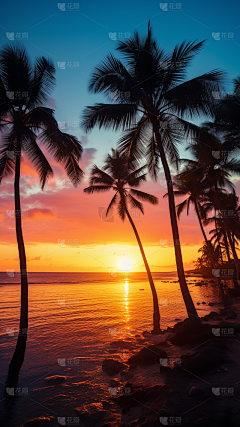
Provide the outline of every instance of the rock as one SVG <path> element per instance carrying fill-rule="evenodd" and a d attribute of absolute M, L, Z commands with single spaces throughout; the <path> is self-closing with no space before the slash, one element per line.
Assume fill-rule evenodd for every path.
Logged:
<path fill-rule="evenodd" d="M 207 315 L 206 315 L 200 319 L 207 320 L 211 320 L 218 319 L 220 318 L 220 314 L 214 311 L 212 311 Z"/>
<path fill-rule="evenodd" d="M 55 417 L 46 415 L 48 416 L 44 417 L 40 417 L 27 421 L 24 425 L 23 423 L 23 427 L 46 427 L 51 426 L 55 419 Z"/>
<path fill-rule="evenodd" d="M 108 411 L 104 410 L 103 409 L 102 403 L 91 403 L 93 404 L 83 405 L 80 407 L 74 408 L 75 410 L 78 414 L 80 419 L 90 427 L 95 427 L 97 423 L 101 421 L 105 415 L 107 415 Z"/>
<path fill-rule="evenodd" d="M 219 323 L 219 328 L 224 328 L 222 329 L 229 328 L 233 328 L 235 333 L 240 333 L 240 324 L 238 323 L 223 321 Z"/>
<path fill-rule="evenodd" d="M 206 396 L 207 394 L 206 390 L 200 387 L 193 386 L 190 391 L 189 394 L 190 397 L 202 398 Z"/>
<path fill-rule="evenodd" d="M 126 368 L 126 365 L 116 360 L 112 359 L 105 359 L 102 364 L 102 367 L 103 371 L 112 376 L 118 373 Z"/>
<path fill-rule="evenodd" d="M 107 410 L 113 408 L 114 406 L 114 404 L 112 402 L 104 401 L 103 400 L 102 405 L 103 409 Z"/>
<path fill-rule="evenodd" d="M 164 350 L 160 349 L 155 345 L 150 345 L 146 347 L 145 347 L 139 351 L 136 355 L 132 356 L 128 359 L 127 363 L 131 365 L 134 364 L 139 366 L 150 365 L 155 363 L 159 363 L 159 358 L 167 358 L 167 354 Z"/>
<path fill-rule="evenodd" d="M 194 357 L 190 357 L 184 360 L 183 363 L 183 369 L 187 371 L 188 372 L 195 374 L 204 373 L 217 366 L 224 362 L 225 359 L 222 351 L 212 346 L 211 347 L 207 347 Z"/>
<path fill-rule="evenodd" d="M 126 370 L 125 372 L 125 370 L 123 371 L 119 374 L 123 377 L 124 377 L 125 380 L 129 380 L 133 378 L 134 376 L 134 374 Z"/>
<path fill-rule="evenodd" d="M 116 379 L 111 379 L 110 384 L 111 387 L 116 387 L 120 386 L 121 383 Z"/>
<path fill-rule="evenodd" d="M 134 344 L 135 343 L 125 341 L 123 340 L 117 340 L 119 341 L 115 341 L 111 342 L 110 346 L 116 348 L 124 348 L 122 349 L 132 348 Z"/>
<path fill-rule="evenodd" d="M 137 369 L 137 365 L 134 364 L 129 366 L 129 371 L 131 371 Z"/>
<path fill-rule="evenodd" d="M 208 340 L 212 338 L 212 327 L 209 325 L 202 325 L 202 326 L 197 332 L 190 329 L 186 331 L 182 331 L 177 333 L 172 337 L 169 338 L 169 342 L 170 341 L 175 345 L 179 345 L 179 346 L 183 345 L 192 344 L 203 343 Z"/>
<path fill-rule="evenodd" d="M 47 377 L 43 380 L 52 384 L 59 384 L 65 381 L 66 379 L 66 377 L 65 376 L 56 375 L 48 377 Z"/>
<path fill-rule="evenodd" d="M 229 312 L 225 318 L 227 320 L 236 319 L 237 317 L 237 313 L 233 311 Z"/>

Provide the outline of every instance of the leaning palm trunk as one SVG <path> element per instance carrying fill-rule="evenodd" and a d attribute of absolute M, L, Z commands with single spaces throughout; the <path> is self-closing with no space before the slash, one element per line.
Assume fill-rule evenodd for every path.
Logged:
<path fill-rule="evenodd" d="M 127 207 L 126 209 L 126 213 L 130 223 L 131 223 L 133 229 L 139 246 L 147 273 L 152 293 L 153 297 L 153 305 L 154 309 L 153 316 L 153 329 L 152 333 L 155 334 L 159 334 L 161 330 L 160 329 L 160 315 L 158 301 L 157 295 L 155 287 L 150 269 L 147 261 L 141 241 L 138 233 L 134 223 L 129 213 Z"/>
<path fill-rule="evenodd" d="M 176 214 L 175 204 L 172 183 L 170 171 L 166 158 L 165 154 L 157 127 L 154 125 L 154 131 L 155 137 L 157 142 L 162 163 L 167 183 L 169 207 L 171 223 L 174 245 L 175 254 L 177 269 L 181 291 L 189 318 L 193 326 L 197 326 L 201 323 L 192 299 L 186 282 L 183 264 L 181 248 Z"/>
<path fill-rule="evenodd" d="M 205 241 L 208 248 L 208 250 L 212 263 L 213 268 L 215 265 L 215 263 L 214 258 L 212 245 L 210 241 L 208 240 L 204 229 L 202 223 L 197 202 L 195 202 L 195 208 L 199 222 L 200 227 Z"/>
<path fill-rule="evenodd" d="M 18 137 L 17 146 L 17 151 L 15 171 L 15 181 L 14 185 L 15 197 L 15 210 L 16 232 L 18 247 L 19 257 L 20 261 L 21 283 L 21 300 L 20 323 L 18 339 L 13 357 L 9 366 L 9 375 L 18 375 L 22 365 L 24 358 L 26 346 L 27 337 L 28 319 L 28 284 L 26 264 L 26 258 L 24 242 L 22 232 L 21 210 L 20 201 L 20 173 L 21 151 L 20 141 Z"/>
<path fill-rule="evenodd" d="M 238 258 L 233 240 L 227 223 L 223 216 L 222 215 L 222 219 L 226 233 L 231 249 L 234 260 L 235 265 L 237 273 L 237 278 L 238 284 L 239 286 L 240 276 L 240 262 Z M 221 203 L 217 187 L 217 185 L 215 185 L 215 192 L 219 208 L 222 214 L 223 209 L 222 208 L 222 203 Z"/>

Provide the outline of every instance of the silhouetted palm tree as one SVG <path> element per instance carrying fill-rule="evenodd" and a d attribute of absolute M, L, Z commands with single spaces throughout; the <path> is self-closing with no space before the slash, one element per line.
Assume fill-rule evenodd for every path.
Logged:
<path fill-rule="evenodd" d="M 235 155 L 236 147 L 228 140 L 221 141 L 215 133 L 214 128 L 212 128 L 211 124 L 205 124 L 199 128 L 198 136 L 195 139 L 195 143 L 188 147 L 194 157 L 194 160 L 185 160 L 183 161 L 192 167 L 198 168 L 201 177 L 201 182 L 209 188 L 210 192 L 214 192 L 216 200 L 231 250 L 233 255 L 237 273 L 238 275 L 238 281 L 240 278 L 240 263 L 229 227 L 229 223 L 223 213 L 225 211 L 224 202 L 222 195 L 227 188 L 234 190 L 234 184 L 230 181 L 231 175 L 240 175 L 240 162 Z"/>
<path fill-rule="evenodd" d="M 178 219 L 186 208 L 188 216 L 191 204 L 192 205 L 196 213 L 203 236 L 207 246 L 212 263 L 212 267 L 214 267 L 214 262 L 213 249 L 211 243 L 207 238 L 203 225 L 203 221 L 207 219 L 207 213 L 211 211 L 212 207 L 209 202 L 204 192 L 204 183 L 197 179 L 199 174 L 198 169 L 186 167 L 181 173 L 177 175 L 175 180 L 173 182 L 174 196 L 189 196 L 175 207 Z M 205 188 L 207 188 L 206 183 Z M 167 193 L 164 197 L 168 195 Z"/>
<path fill-rule="evenodd" d="M 115 193 L 107 209 L 106 214 L 107 215 L 112 207 L 116 205 L 120 217 L 124 222 L 126 215 L 134 231 L 145 266 L 147 273 L 153 297 L 153 329 L 152 333 L 156 334 L 160 334 L 160 315 L 157 294 L 151 273 L 144 251 L 138 232 L 129 211 L 129 207 L 140 210 L 142 214 L 144 213 L 143 206 L 139 200 L 146 201 L 154 205 L 158 204 L 158 199 L 154 196 L 145 192 L 140 191 L 136 189 L 142 182 L 146 180 L 146 173 L 144 173 L 145 166 L 137 169 L 134 163 L 127 162 L 125 156 L 119 154 L 118 150 L 112 150 L 112 154 L 107 156 L 104 166 L 101 170 L 96 165 L 92 168 L 89 187 L 84 189 L 84 192 L 91 194 L 95 192 L 105 192 L 113 189 Z"/>
<path fill-rule="evenodd" d="M 22 161 L 22 153 L 28 157 L 38 172 L 42 190 L 49 177 L 53 175 L 53 170 L 38 143 L 43 144 L 54 159 L 63 165 L 69 178 L 74 185 L 78 184 L 83 174 L 78 162 L 81 157 L 82 149 L 80 143 L 76 137 L 61 132 L 55 119 L 53 110 L 43 106 L 55 81 L 54 75 L 55 71 L 53 63 L 43 57 L 39 58 L 33 67 L 24 48 L 8 45 L 0 51 L 0 129 L 2 133 L 0 145 L 0 182 L 11 175 L 15 175 L 14 186 L 16 233 L 20 261 L 21 281 L 21 302 L 20 325 L 18 338 L 15 351 L 9 367 L 9 373 L 17 376 L 24 359 L 27 338 L 28 318 L 28 284 L 26 258 L 22 229 L 20 198 L 20 169 Z"/>
<path fill-rule="evenodd" d="M 141 37 L 139 33 L 135 32 L 133 37 L 119 43 L 117 50 L 124 56 L 125 64 L 111 54 L 99 65 L 94 70 L 89 85 L 89 91 L 96 93 L 103 93 L 110 99 L 114 98 L 115 103 L 100 103 L 87 107 L 83 114 L 82 126 L 87 132 L 95 126 L 126 131 L 120 142 L 120 148 L 130 157 L 141 159 L 146 155 L 148 160 L 150 170 L 155 178 L 157 175 L 160 158 L 164 170 L 169 196 L 169 207 L 177 268 L 181 290 L 188 314 L 192 322 L 199 324 L 199 319 L 186 283 L 181 250 L 170 169 L 168 160 L 172 161 L 178 158 L 176 143 L 181 141 L 190 131 L 196 132 L 197 126 L 190 125 L 183 117 L 198 115 L 212 115 L 214 100 L 211 92 L 220 90 L 223 73 L 217 70 L 206 73 L 186 82 L 186 70 L 197 53 L 202 49 L 204 42 L 185 42 L 175 47 L 172 53 L 166 53 L 157 43 L 152 34 L 152 30 L 149 23 L 147 37 Z"/>

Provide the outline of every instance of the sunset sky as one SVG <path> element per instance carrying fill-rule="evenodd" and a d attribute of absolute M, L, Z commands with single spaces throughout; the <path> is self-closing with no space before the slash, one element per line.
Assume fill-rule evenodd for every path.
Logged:
<path fill-rule="evenodd" d="M 128 221 L 122 224 L 115 211 L 107 222 L 101 216 L 102 208 L 106 208 L 111 198 L 110 193 L 91 196 L 82 192 L 88 184 L 89 171 L 93 163 L 101 167 L 105 156 L 116 143 L 120 134 L 96 129 L 86 136 L 79 126 L 80 115 L 86 105 L 104 101 L 102 95 L 90 95 L 86 89 L 92 69 L 109 53 L 114 53 L 117 42 L 137 30 L 145 35 L 147 28 L 147 22 L 150 17 L 154 33 L 160 45 L 168 51 L 183 40 L 206 39 L 205 49 L 197 56 L 189 70 L 189 79 L 218 67 L 228 72 L 228 91 L 232 90 L 231 81 L 240 74 L 240 9 L 238 1 L 203 1 L 195 3 L 189 0 L 181 3 L 166 3 L 161 8 L 159 2 L 133 1 L 110 2 L 84 1 L 77 3 L 60 3 L 44 0 L 36 3 L 30 1 L 5 3 L 1 8 L 0 44 L 23 42 L 32 60 L 42 55 L 52 59 L 56 68 L 56 86 L 48 103 L 49 107 L 53 108 L 61 129 L 75 135 L 81 140 L 84 150 L 81 166 L 85 173 L 85 177 L 77 189 L 70 184 L 64 170 L 48 156 L 55 173 L 45 187 L 44 192 L 40 189 L 38 175 L 26 158 L 22 163 L 21 194 L 23 217 L 23 228 L 29 271 L 84 271 L 101 272 L 128 267 L 134 271 L 145 271 L 133 231 Z M 176 270 L 167 201 L 163 196 L 166 192 L 163 173 L 160 173 L 158 182 L 148 181 L 140 188 L 153 194 L 159 198 L 158 206 L 145 205 L 145 215 L 138 216 L 133 211 L 133 217 L 140 235 L 152 271 L 171 271 Z M 14 216 L 13 178 L 2 181 L 1 188 L 0 217 L 0 270 L 19 269 Z M 185 269 L 191 268 L 203 239 L 193 210 L 188 218 L 184 212 L 179 224 Z M 237 181 L 237 194 L 240 194 L 240 185 Z M 181 154 L 186 156 L 183 146 Z"/>

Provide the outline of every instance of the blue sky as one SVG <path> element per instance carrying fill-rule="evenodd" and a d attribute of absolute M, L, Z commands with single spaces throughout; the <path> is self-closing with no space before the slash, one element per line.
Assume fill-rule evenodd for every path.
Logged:
<path fill-rule="evenodd" d="M 200 40 L 207 39 L 205 48 L 194 61 L 192 66 L 189 70 L 189 78 L 199 75 L 212 69 L 219 68 L 226 70 L 229 78 L 229 91 L 231 91 L 231 79 L 240 74 L 240 4 L 236 1 L 203 1 L 199 2 L 185 1 L 181 3 L 166 3 L 160 7 L 160 2 L 132 1 L 84 1 L 73 3 L 58 4 L 57 2 L 43 0 L 39 2 L 26 1 L 22 2 L 16 1 L 2 4 L 1 11 L 0 45 L 7 43 L 15 43 L 19 35 L 32 59 L 42 55 L 52 59 L 56 68 L 56 87 L 52 94 L 53 99 L 51 103 L 56 112 L 57 121 L 69 122 L 69 132 L 74 134 L 81 139 L 84 132 L 76 127 L 80 114 L 84 107 L 103 100 L 102 95 L 92 95 L 87 92 L 87 85 L 91 71 L 108 53 L 113 52 L 118 42 L 109 38 L 109 33 L 117 33 L 116 39 L 120 39 L 137 30 L 144 34 L 147 29 L 147 22 L 150 17 L 156 39 L 167 51 L 172 50 L 176 43 L 181 43 L 184 39 L 191 40 L 196 39 Z M 100 163 L 102 158 L 116 142 L 118 135 L 108 131 L 99 132 L 96 128 L 88 137 L 88 141 L 85 147 L 93 147 L 97 149 L 96 158 Z M 14 41 L 8 39 L 7 33 L 14 33 Z M 65 63 L 65 69 L 59 69 L 58 62 Z M 212 37 L 212 33 L 221 33 L 216 35 L 217 41 Z"/>

